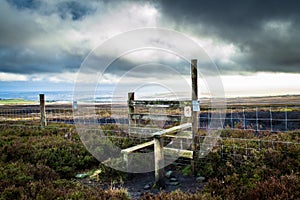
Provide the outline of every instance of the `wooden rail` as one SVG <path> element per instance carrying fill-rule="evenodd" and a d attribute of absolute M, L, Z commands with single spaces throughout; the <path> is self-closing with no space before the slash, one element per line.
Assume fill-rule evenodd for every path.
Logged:
<path fill-rule="evenodd" d="M 159 131 L 152 134 L 153 137 L 163 137 L 164 135 L 174 133 L 179 131 L 180 130 L 187 129 L 192 127 L 192 124 L 190 123 L 184 123 L 186 124 L 182 124 L 177 126 L 171 127 L 171 128 Z"/>
<path fill-rule="evenodd" d="M 183 157 L 193 159 L 193 151 L 163 147 L 163 138 L 166 137 L 172 137 L 175 135 L 170 135 L 176 133 L 179 131 L 193 127 L 191 123 L 186 123 L 181 125 L 172 127 L 164 130 L 158 131 L 152 134 L 153 140 L 131 147 L 121 150 L 122 155 L 123 153 L 123 158 L 126 164 L 127 171 L 129 171 L 130 163 L 128 156 L 129 154 L 134 152 L 135 151 L 145 148 L 149 146 L 154 145 L 154 150 L 155 170 L 155 179 L 156 183 L 160 183 L 163 180 L 164 176 L 164 154 L 171 154 L 179 157 Z M 181 136 L 182 139 L 187 138 L 185 139 L 189 139 L 192 137 L 188 136 Z"/>
<path fill-rule="evenodd" d="M 151 140 L 151 141 L 140 144 L 132 147 L 121 150 L 121 153 L 126 154 L 128 154 L 143 148 L 145 148 L 151 145 L 154 145 L 154 140 Z"/>
<path fill-rule="evenodd" d="M 178 157 L 189 158 L 189 159 L 193 159 L 193 151 L 189 150 L 177 149 L 165 147 L 162 149 L 164 150 L 164 154 L 171 154 L 175 155 L 174 154 Z"/>

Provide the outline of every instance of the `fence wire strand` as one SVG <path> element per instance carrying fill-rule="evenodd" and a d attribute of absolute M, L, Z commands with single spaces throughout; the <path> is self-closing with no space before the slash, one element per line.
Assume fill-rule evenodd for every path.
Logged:
<path fill-rule="evenodd" d="M 219 140 L 218 145 L 212 145 L 211 149 L 221 148 L 221 157 L 225 159 L 229 156 L 245 156 L 245 158 L 253 156 L 255 151 L 260 151 L 264 149 L 288 149 L 293 146 L 298 146 L 300 143 L 300 105 L 278 105 L 270 106 L 266 104 L 261 104 L 258 106 L 231 106 L 227 107 L 224 118 L 212 117 L 213 112 L 207 107 L 201 108 L 200 112 L 198 116 L 199 132 L 198 140 L 200 145 L 205 137 L 210 137 L 204 134 L 209 130 L 212 129 L 209 125 L 212 120 L 224 120 L 224 129 L 220 138 L 214 138 Z M 118 141 L 125 139 L 133 140 L 131 144 L 138 144 L 149 140 L 147 134 L 154 132 L 160 129 L 172 126 L 190 120 L 182 116 L 184 111 L 183 107 L 171 111 L 166 108 L 155 108 L 151 107 L 145 108 L 141 107 L 131 114 L 134 120 L 133 125 L 129 126 L 128 109 L 127 105 L 122 105 L 112 106 L 105 104 L 101 104 L 94 106 L 88 106 L 74 117 L 72 105 L 58 105 L 52 104 L 46 106 L 46 116 L 48 127 L 67 130 L 70 127 L 59 126 L 62 124 L 70 125 L 74 128 L 75 121 L 88 126 L 89 131 L 96 131 L 103 130 L 103 134 Z M 39 105 L 17 106 L 0 106 L 0 126 L 8 126 L 32 128 L 40 128 L 40 119 L 41 115 Z M 172 138 L 165 140 L 165 144 L 169 144 L 171 148 L 184 149 L 188 149 L 192 139 L 182 139 L 172 143 Z M 284 132 L 288 135 L 291 132 L 296 132 L 298 138 L 292 141 L 279 140 L 271 136 Z M 185 159 L 178 159 L 177 165 L 185 165 L 188 163 Z M 148 115 L 152 115 L 155 120 L 149 121 Z M 201 162 L 201 158 L 197 161 Z"/>

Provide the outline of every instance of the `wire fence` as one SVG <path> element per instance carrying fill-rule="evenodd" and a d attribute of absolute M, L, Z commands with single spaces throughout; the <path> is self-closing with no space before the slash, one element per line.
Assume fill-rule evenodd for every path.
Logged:
<path fill-rule="evenodd" d="M 224 117 L 217 117 L 212 115 L 212 111 L 207 108 L 200 111 L 199 116 L 198 114 L 199 129 L 210 129 L 209 125 L 212 120 L 217 120 L 224 121 L 223 127 L 232 130 L 250 130 L 258 132 L 264 131 L 277 132 L 285 132 L 293 130 L 300 129 L 300 105 L 288 106 L 280 105 L 282 106 L 231 106 L 226 108 Z M 107 124 L 120 124 L 124 125 L 129 123 L 128 116 L 128 109 L 126 105 L 122 105 L 111 107 L 111 105 L 105 104 L 86 106 L 85 110 L 80 114 L 76 115 L 78 122 L 82 122 L 86 124 L 96 124 L 100 125 Z M 17 106 L 0 106 L 0 123 L 11 122 L 27 122 L 26 127 L 30 122 L 34 125 L 39 123 L 41 115 L 39 105 Z M 146 111 L 137 111 L 135 118 L 138 124 L 144 124 L 145 128 L 147 123 L 155 123 L 161 127 L 162 127 L 176 123 L 180 123 L 183 119 L 183 108 L 178 108 L 172 114 L 164 108 L 153 108 Z M 75 124 L 72 105 L 68 104 L 62 105 L 54 105 L 46 105 L 46 116 L 48 124 L 55 123 Z M 148 117 L 152 114 L 152 118 Z"/>
<path fill-rule="evenodd" d="M 206 111 L 202 112 L 199 116 L 200 124 L 200 128 L 209 128 L 208 126 L 211 120 L 224 120 L 224 128 L 229 128 L 233 130 L 252 130 L 257 132 L 261 131 L 280 132 L 284 131 L 285 132 L 293 130 L 300 128 L 300 106 L 274 106 L 270 107 L 266 106 L 257 106 L 239 107 L 241 106 L 233 107 L 231 106 L 226 109 L 226 113 L 224 118 L 213 118 L 210 112 Z"/>
<path fill-rule="evenodd" d="M 300 140 L 300 105 L 275 105 L 262 104 L 258 105 L 229 105 L 224 112 L 224 117 L 217 117 L 213 114 L 213 110 L 206 106 L 201 107 L 198 117 L 198 125 L 199 131 L 198 140 L 200 145 L 205 137 L 211 137 L 205 134 L 211 129 L 210 124 L 211 120 L 217 120 L 224 121 L 222 133 L 220 137 L 214 139 L 218 140 L 218 144 L 212 144 L 211 149 L 218 149 L 220 153 L 221 158 L 225 159 L 229 156 L 242 156 L 249 157 L 254 156 L 254 152 L 270 148 L 276 150 L 278 149 L 287 151 L 293 147 L 299 148 Z M 84 109 L 82 109 L 75 114 L 71 104 L 48 104 L 45 110 L 48 127 L 63 129 L 67 128 L 60 125 L 68 124 L 74 128 L 75 122 L 83 124 L 88 126 L 89 131 L 97 131 L 102 128 L 104 134 L 120 141 L 124 139 L 131 140 L 130 145 L 137 144 L 150 140 L 146 135 L 152 132 L 179 124 L 183 122 L 188 122 L 190 118 L 184 117 L 184 107 L 177 107 L 172 110 L 168 107 L 148 107 L 146 110 L 141 108 L 136 110 L 129 120 L 127 104 L 114 105 L 106 104 L 84 105 Z M 0 106 L 0 126 L 17 126 L 29 128 L 40 128 L 41 118 L 40 105 L 19 105 L 7 106 Z M 178 140 L 171 138 L 165 140 L 165 144 L 173 148 L 182 149 L 189 149 L 192 139 L 183 134 L 182 138 Z M 177 162 L 178 165 L 185 165 L 189 162 L 185 159 L 180 158 Z M 275 137 L 276 135 L 284 132 L 288 139 Z M 143 127 L 143 134 L 136 134 L 141 130 L 140 127 Z M 289 134 L 293 135 L 292 139 L 288 138 Z M 134 119 L 134 125 L 129 122 Z"/>

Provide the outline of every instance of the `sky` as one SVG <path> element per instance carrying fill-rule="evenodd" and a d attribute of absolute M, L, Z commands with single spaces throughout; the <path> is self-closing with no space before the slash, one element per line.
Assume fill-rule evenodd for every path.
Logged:
<path fill-rule="evenodd" d="M 36 90 L 50 91 L 61 90 L 72 90 L 76 81 L 83 81 L 78 79 L 79 70 L 89 55 L 105 42 L 119 35 L 133 30 L 152 27 L 170 30 L 187 36 L 201 47 L 217 67 L 221 78 L 226 96 L 252 96 L 300 94 L 300 2 L 291 0 L 287 1 L 268 0 L 264 1 L 254 0 L 236 1 L 170 0 L 135 1 L 131 0 L 118 1 L 98 0 L 77 1 L 67 0 L 2 0 L 0 4 L 0 85 L 1 91 Z M 156 81 L 165 78 L 167 82 L 172 82 L 175 78 L 162 76 L 166 74 L 161 72 L 158 64 L 172 66 L 188 81 L 189 63 L 173 53 L 156 50 L 142 49 L 117 58 L 105 74 L 103 85 L 108 86 L 122 85 L 131 82 L 139 83 L 147 81 L 155 85 Z M 204 81 L 200 79 L 200 90 L 203 95 L 209 93 Z M 120 46 L 129 45 L 131 41 L 124 41 Z M 108 50 L 106 56 L 112 56 Z M 85 74 L 86 80 L 89 80 L 88 74 Z M 151 61 L 157 64 L 148 65 Z M 144 62 L 147 66 L 140 67 Z"/>

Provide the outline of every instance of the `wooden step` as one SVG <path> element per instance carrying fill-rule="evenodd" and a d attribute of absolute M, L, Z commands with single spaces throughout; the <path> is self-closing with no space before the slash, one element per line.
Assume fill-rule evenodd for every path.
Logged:
<path fill-rule="evenodd" d="M 183 131 L 176 134 L 177 135 L 173 134 L 167 134 L 163 136 L 166 137 L 178 139 L 192 139 L 192 131 Z"/>
<path fill-rule="evenodd" d="M 121 153 L 126 154 L 128 154 L 140 149 L 145 148 L 149 146 L 154 144 L 154 140 L 150 140 L 152 141 L 147 142 L 131 147 L 121 150 Z"/>
<path fill-rule="evenodd" d="M 165 147 L 163 148 L 164 150 L 164 154 L 173 154 L 173 155 L 175 154 L 176 156 L 186 158 L 193 159 L 193 151 L 189 150 L 177 149 Z"/>

